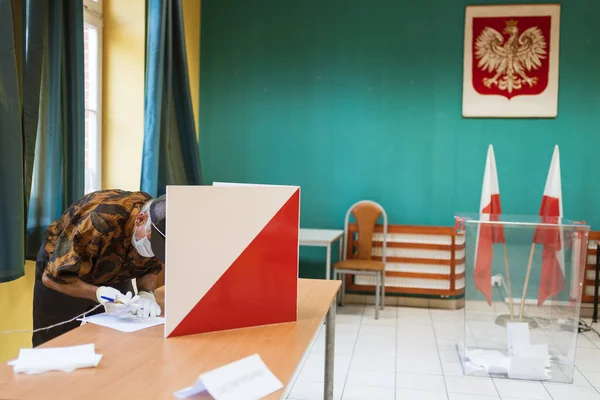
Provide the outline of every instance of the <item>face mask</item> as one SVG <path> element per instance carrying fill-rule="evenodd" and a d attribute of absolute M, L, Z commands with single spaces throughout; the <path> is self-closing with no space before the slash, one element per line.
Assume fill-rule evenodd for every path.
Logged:
<path fill-rule="evenodd" d="M 140 240 L 136 240 L 135 235 L 135 231 L 132 237 L 132 244 L 138 253 L 143 257 L 149 258 L 154 256 L 152 249 L 150 240 L 145 236 Z M 148 218 L 148 222 L 146 228 L 150 226 L 151 222 Z"/>
<path fill-rule="evenodd" d="M 145 257 L 149 258 L 154 256 L 152 249 L 150 240 L 146 237 L 138 241 L 136 239 L 134 233 L 132 240 L 132 244 L 138 253 L 143 257 Z"/>

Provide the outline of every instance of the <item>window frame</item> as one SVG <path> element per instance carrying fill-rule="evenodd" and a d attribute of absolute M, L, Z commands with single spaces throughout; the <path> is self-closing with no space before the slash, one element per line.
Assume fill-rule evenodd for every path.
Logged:
<path fill-rule="evenodd" d="M 94 150 L 90 148 L 88 154 L 92 157 L 93 165 L 96 170 L 95 181 L 90 183 L 90 192 L 102 189 L 102 140 L 103 136 L 102 127 L 102 110 L 103 84 L 102 80 L 103 50 L 103 0 L 83 0 L 84 18 L 84 23 L 93 26 L 97 29 L 97 85 L 97 94 L 96 103 L 97 107 L 96 116 L 96 145 Z"/>
<path fill-rule="evenodd" d="M 83 0 L 84 9 L 84 13 L 87 11 L 98 14 L 101 20 L 101 18 L 103 11 L 103 0 Z"/>

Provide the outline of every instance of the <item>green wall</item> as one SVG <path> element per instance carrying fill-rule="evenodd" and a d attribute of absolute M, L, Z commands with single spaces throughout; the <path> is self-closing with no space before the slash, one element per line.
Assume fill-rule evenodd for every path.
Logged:
<path fill-rule="evenodd" d="M 537 213 L 554 145 L 560 145 L 565 217 L 599 224 L 600 216 L 595 200 L 600 198 L 600 189 L 589 172 L 595 167 L 594 156 L 600 149 L 600 34 L 596 17 L 600 14 L 600 1 L 572 0 L 562 7 L 560 61 L 559 114 L 557 119 L 465 119 L 461 118 L 464 16 L 466 2 L 453 0 L 425 0 L 409 2 L 390 0 L 357 1 L 353 0 L 203 0 L 202 7 L 200 142 L 203 171 L 206 181 L 234 181 L 301 185 L 302 189 L 301 225 L 307 227 L 342 228 L 345 210 L 356 200 L 367 198 L 380 202 L 388 211 L 391 223 L 451 225 L 454 212 L 478 210 L 486 149 L 491 142 L 495 147 L 504 213 L 517 214 Z M 321 276 L 324 251 L 302 250 L 302 276 Z"/>

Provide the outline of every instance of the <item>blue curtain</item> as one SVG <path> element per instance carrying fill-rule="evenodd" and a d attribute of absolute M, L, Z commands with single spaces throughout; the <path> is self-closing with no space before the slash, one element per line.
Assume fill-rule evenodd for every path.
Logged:
<path fill-rule="evenodd" d="M 0 282 L 6 282 L 24 276 L 24 258 L 34 258 L 40 246 L 45 228 L 72 202 L 83 195 L 84 181 L 83 35 L 83 6 L 81 1 L 61 0 L 0 0 L 0 172 L 0 222 Z"/>
<path fill-rule="evenodd" d="M 39 123 L 37 129 L 31 198 L 27 228 L 27 258 L 34 259 L 42 243 L 44 232 L 50 223 L 56 220 L 68 206 L 84 195 L 84 146 L 85 136 L 84 113 L 83 14 L 83 1 L 55 0 L 47 2 L 46 23 L 42 23 L 43 29 L 40 41 L 36 44 L 43 62 L 39 107 Z"/>
<path fill-rule="evenodd" d="M 41 43 L 43 38 L 44 18 L 46 14 L 46 0 L 2 0 L 0 4 L 0 172 L 0 192 L 2 196 L 0 203 L 0 276 L 0 282 L 11 281 L 24 275 L 26 221 L 29 205 L 37 131 L 42 55 Z"/>
<path fill-rule="evenodd" d="M 166 185 L 198 185 L 202 183 L 200 161 L 190 90 L 188 73 L 181 0 L 148 0 L 146 67 L 144 135 L 141 182 L 141 189 L 154 196 L 159 196 L 165 193 Z"/>
<path fill-rule="evenodd" d="M 0 205 L 0 282 L 9 281 L 23 276 L 24 272 L 25 188 L 25 148 L 22 118 L 22 71 L 25 51 L 22 40 L 24 30 L 21 6 L 20 2 L 10 1 L 0 1 L 0 172 L 0 191 L 2 198 Z"/>

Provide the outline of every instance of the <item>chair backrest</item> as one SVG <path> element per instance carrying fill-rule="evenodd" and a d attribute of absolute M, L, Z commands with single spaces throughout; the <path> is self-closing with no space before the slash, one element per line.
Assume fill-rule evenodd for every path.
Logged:
<path fill-rule="evenodd" d="M 352 205 L 349 209 L 346 214 L 344 226 L 345 235 L 344 246 L 344 260 L 347 256 L 348 236 L 348 228 L 350 215 L 353 215 L 358 229 L 357 236 L 357 251 L 353 258 L 361 260 L 370 260 L 372 257 L 372 245 L 374 228 L 379 218 L 383 215 L 383 237 L 382 254 L 383 262 L 386 262 L 386 251 L 388 222 L 387 215 L 383 207 L 379 204 L 370 200 L 362 200 Z"/>

